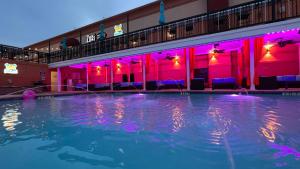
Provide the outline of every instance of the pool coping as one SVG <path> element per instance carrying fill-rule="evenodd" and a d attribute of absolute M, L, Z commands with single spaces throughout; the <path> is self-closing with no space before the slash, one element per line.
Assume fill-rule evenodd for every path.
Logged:
<path fill-rule="evenodd" d="M 286 96 L 300 96 L 300 89 L 290 89 L 268 90 L 247 90 L 247 91 L 243 89 L 242 90 L 236 89 L 238 90 L 200 90 L 196 91 L 194 90 L 190 91 L 184 90 L 164 90 L 148 91 L 134 90 L 112 91 L 109 90 L 105 91 L 73 91 L 55 92 L 43 93 L 37 94 L 37 98 L 53 97 L 66 96 L 80 95 L 93 94 L 135 94 L 139 93 L 148 94 L 155 94 L 159 93 L 166 94 L 178 94 L 182 95 L 199 94 L 250 94 L 254 95 L 259 94 L 278 94 Z M 5 100 L 18 100 L 23 99 L 22 95 L 3 95 L 1 96 L 0 97 L 0 101 Z"/>

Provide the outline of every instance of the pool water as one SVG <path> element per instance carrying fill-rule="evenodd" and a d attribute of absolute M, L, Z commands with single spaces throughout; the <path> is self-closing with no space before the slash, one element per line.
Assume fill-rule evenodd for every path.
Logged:
<path fill-rule="evenodd" d="M 0 133 L 0 164 L 3 169 L 154 169 L 270 169 L 276 168 L 300 169 L 300 96 L 264 95 L 243 96 L 235 95 L 196 95 L 184 96 L 177 94 L 93 94 L 91 95 L 68 96 L 25 101 L 0 101 L 0 116 L 1 120 Z"/>

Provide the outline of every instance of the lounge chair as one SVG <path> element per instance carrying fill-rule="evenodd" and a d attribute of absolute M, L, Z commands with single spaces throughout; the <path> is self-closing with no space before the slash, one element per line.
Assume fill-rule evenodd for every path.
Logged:
<path fill-rule="evenodd" d="M 161 80 L 157 81 L 148 81 L 146 84 L 146 86 L 147 90 L 151 90 L 164 89 L 183 89 L 184 87 L 184 80 Z"/>
<path fill-rule="evenodd" d="M 204 90 L 205 88 L 205 79 L 203 78 L 195 78 L 191 80 L 191 90 Z"/>
<path fill-rule="evenodd" d="M 278 85 L 279 88 L 300 88 L 300 75 L 286 75 L 284 76 L 277 76 L 276 78 Z"/>
<path fill-rule="evenodd" d="M 213 91 L 215 89 L 237 89 L 237 85 L 236 78 L 230 77 L 226 78 L 216 78 L 212 79 L 212 87 Z"/>
<path fill-rule="evenodd" d="M 79 83 L 75 85 L 75 90 L 78 91 L 87 89 L 87 84 L 83 84 Z"/>
<path fill-rule="evenodd" d="M 275 76 L 262 76 L 260 77 L 259 78 L 259 84 L 256 88 L 260 90 L 273 90 L 278 89 L 277 77 Z"/>
<path fill-rule="evenodd" d="M 97 83 L 99 84 L 94 84 L 90 86 L 89 85 L 90 90 L 97 91 L 105 90 L 109 90 L 110 88 L 110 84 L 108 83 Z"/>

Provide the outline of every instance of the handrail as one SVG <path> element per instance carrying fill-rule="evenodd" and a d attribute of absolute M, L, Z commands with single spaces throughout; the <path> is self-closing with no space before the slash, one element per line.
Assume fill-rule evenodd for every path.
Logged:
<path fill-rule="evenodd" d="M 231 30 L 239 28 L 261 24 L 274 22 L 288 19 L 298 17 L 300 16 L 300 0 L 260 0 L 245 3 L 218 11 L 209 12 L 204 14 L 193 16 L 175 21 L 170 22 L 162 25 L 158 25 L 117 36 L 108 38 L 103 41 L 96 41 L 80 45 L 75 47 L 53 52 L 50 53 L 49 62 L 50 63 L 78 58 L 85 57 L 133 48 L 159 43 L 176 40 L 197 36 Z M 285 3 L 291 3 L 290 8 L 286 7 Z"/>
<path fill-rule="evenodd" d="M 0 45 L 0 58 L 8 58 L 9 54 L 11 59 L 13 59 L 17 56 L 24 56 L 28 53 L 35 56 L 33 60 L 42 63 L 51 63 L 96 55 L 138 47 L 187 38 L 231 30 L 240 28 L 286 20 L 300 16 L 300 0 L 257 0 L 226 8 L 219 11 L 214 11 L 203 14 L 193 16 L 174 21 L 161 25 L 157 25 L 139 30 L 138 30 L 114 37 L 108 38 L 102 41 L 96 41 L 69 48 L 47 53 L 16 48 L 8 46 Z M 3 56 L 2 48 L 11 49 L 10 54 L 7 53 Z"/>
<path fill-rule="evenodd" d="M 10 60 L 25 61 L 39 63 L 44 63 L 44 64 L 48 63 L 47 57 L 50 56 L 48 55 L 50 54 L 37 51 L 22 49 L 24 48 L 13 47 L 15 46 L 4 45 L 0 44 L 0 59 L 3 60 Z"/>

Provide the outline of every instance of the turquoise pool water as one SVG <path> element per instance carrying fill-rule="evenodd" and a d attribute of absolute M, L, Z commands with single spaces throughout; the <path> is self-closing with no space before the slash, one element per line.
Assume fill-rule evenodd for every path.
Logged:
<path fill-rule="evenodd" d="M 182 96 L 178 94 L 141 94 L 115 95 L 104 94 L 102 95 L 86 95 L 50 98 L 31 101 L 0 101 L 1 124 L 0 129 L 0 164 L 3 169 L 152 169 L 269 169 L 275 168 L 292 169 L 300 169 L 300 96 L 264 95 L 247 96 L 225 95 L 200 95 Z"/>

